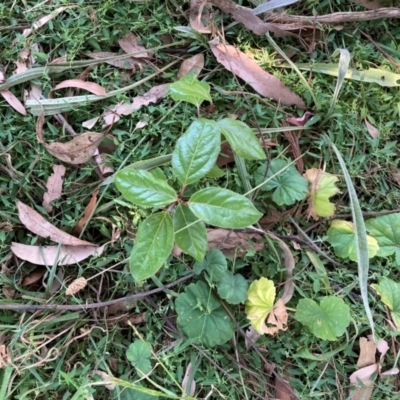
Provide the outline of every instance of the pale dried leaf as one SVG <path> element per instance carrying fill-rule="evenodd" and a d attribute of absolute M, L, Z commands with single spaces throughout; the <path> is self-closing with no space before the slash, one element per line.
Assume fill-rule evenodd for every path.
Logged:
<path fill-rule="evenodd" d="M 201 53 L 193 56 L 183 61 L 178 71 L 177 76 L 179 79 L 189 74 L 197 77 L 200 73 L 204 66 L 204 57 L 203 53 Z"/>
<path fill-rule="evenodd" d="M 48 238 L 57 243 L 66 245 L 67 246 L 88 246 L 93 247 L 95 245 L 77 238 L 57 228 L 40 215 L 38 212 L 20 201 L 17 201 L 17 207 L 20 220 L 28 230 L 44 238 Z M 51 262 L 47 264 L 51 264 Z"/>
<path fill-rule="evenodd" d="M 92 194 L 91 198 L 89 202 L 84 211 L 83 215 L 79 221 L 78 222 L 73 231 L 73 235 L 75 236 L 79 236 L 82 231 L 83 228 L 91 216 L 92 213 L 96 206 L 97 202 L 97 196 L 99 192 L 99 189 L 96 189 Z"/>
<path fill-rule="evenodd" d="M 369 341 L 367 338 L 361 337 L 359 341 L 360 345 L 360 352 L 359 357 L 357 362 L 357 366 L 360 368 L 371 365 L 376 363 L 375 354 L 376 356 L 376 346 L 374 342 L 373 341 Z"/>
<path fill-rule="evenodd" d="M 65 294 L 69 296 L 69 295 L 73 295 L 77 293 L 85 287 L 86 287 L 87 283 L 87 280 L 83 277 L 81 277 L 76 279 L 68 286 Z"/>
<path fill-rule="evenodd" d="M 66 80 L 56 85 L 53 90 L 56 90 L 66 88 L 72 88 L 70 87 L 82 89 L 89 91 L 89 92 L 99 96 L 105 96 L 107 93 L 105 89 L 101 86 L 98 84 L 94 82 L 89 82 L 78 79 L 69 79 L 71 80 Z"/>
<path fill-rule="evenodd" d="M 305 110 L 306 106 L 302 99 L 283 84 L 279 79 L 265 71 L 253 60 L 248 57 L 242 52 L 232 46 L 220 43 L 216 44 L 209 42 L 210 48 L 219 63 L 223 65 L 228 70 L 245 81 L 248 84 L 257 92 L 262 95 L 273 99 L 285 105 L 294 105 Z"/>
<path fill-rule="evenodd" d="M 137 130 L 142 128 L 148 125 L 148 122 L 144 121 L 139 121 L 135 126 L 134 130 L 132 131 L 135 132 Z"/>
<path fill-rule="evenodd" d="M 23 115 L 26 115 L 26 111 L 24 106 L 18 99 L 10 90 L 6 89 L 7 90 L 0 91 L 0 95 L 4 98 L 11 107 L 18 112 Z"/>
<path fill-rule="evenodd" d="M 209 27 L 205 27 L 201 20 L 204 7 L 207 1 L 208 0 L 191 0 L 190 5 L 190 16 L 189 14 L 190 25 L 193 29 L 201 33 L 211 33 L 211 29 Z"/>
<path fill-rule="evenodd" d="M 184 377 L 182 381 L 182 387 L 185 393 L 189 396 L 194 396 L 196 388 L 196 383 L 194 379 L 190 382 L 190 387 L 188 387 L 189 385 L 189 378 L 193 368 L 191 361 L 188 365 L 184 375 Z"/>
<path fill-rule="evenodd" d="M 303 115 L 302 117 L 290 117 L 286 119 L 286 122 L 292 125 L 297 126 L 304 126 L 306 123 L 314 114 L 308 111 L 306 111 Z"/>
<path fill-rule="evenodd" d="M 380 1 L 381 0 L 352 0 L 354 4 L 355 3 L 358 4 L 368 9 L 373 10 L 383 7 Z"/>
<path fill-rule="evenodd" d="M 269 335 L 273 335 L 278 334 L 279 330 L 286 331 L 287 329 L 287 324 L 288 314 L 285 306 L 281 298 L 275 304 L 273 309 L 268 316 L 267 320 L 268 324 L 272 325 L 274 326 L 270 326 L 264 325 L 263 328 L 263 332 Z"/>
<path fill-rule="evenodd" d="M 56 142 L 49 144 L 43 143 L 48 152 L 58 159 L 64 162 L 75 165 L 87 162 L 94 154 L 97 148 L 104 136 L 103 134 L 94 132 L 87 132 L 75 137 L 71 141 L 64 143 Z"/>
<path fill-rule="evenodd" d="M 101 255 L 104 249 L 104 246 L 97 247 L 93 245 L 89 246 L 33 246 L 12 242 L 11 247 L 11 251 L 19 258 L 36 265 L 52 265 L 56 264 L 61 265 L 73 265 L 82 261 L 91 256 L 97 255 L 97 256 Z"/>
<path fill-rule="evenodd" d="M 66 169 L 63 165 L 53 165 L 53 169 L 54 173 L 48 178 L 46 185 L 47 190 L 43 196 L 43 201 L 42 205 L 49 213 L 52 212 L 53 208 L 51 204 L 50 205 L 51 201 L 58 199 L 62 194 L 62 190 L 63 180 Z"/>
<path fill-rule="evenodd" d="M 378 372 L 378 364 L 374 364 L 369 366 L 362 368 L 356 371 L 350 375 L 350 382 L 354 385 L 354 389 L 350 391 L 349 399 L 354 400 L 368 400 L 371 398 L 374 386 L 374 383 L 370 379 L 372 375 Z M 358 381 L 362 382 L 363 386 L 358 385 Z"/>
<path fill-rule="evenodd" d="M 376 138 L 379 137 L 380 133 L 378 129 L 371 124 L 367 119 L 368 118 L 365 118 L 365 122 L 368 132 L 372 138 Z"/>
<path fill-rule="evenodd" d="M 88 129 L 92 129 L 100 118 L 101 117 L 96 117 L 89 120 L 83 122 L 82 125 L 83 127 Z"/>
<path fill-rule="evenodd" d="M 381 379 L 385 378 L 385 377 L 399 374 L 399 372 L 400 372 L 398 368 L 392 368 L 386 371 L 381 373 L 380 376 Z"/>
<path fill-rule="evenodd" d="M 102 154 L 98 153 L 99 154 L 94 154 L 94 158 L 93 156 L 94 161 L 97 165 L 98 169 L 98 172 L 102 175 L 99 175 L 103 178 L 111 175 L 114 173 L 114 169 L 108 160 L 108 159 L 107 155 Z"/>
<path fill-rule="evenodd" d="M 18 56 L 19 59 L 15 62 L 16 66 L 16 68 L 13 72 L 13 74 L 18 74 L 23 72 L 27 70 L 28 68 L 28 63 L 30 52 L 27 50 L 25 49 L 21 51 Z"/>
<path fill-rule="evenodd" d="M 144 58 L 150 58 L 151 56 L 146 50 L 146 48 L 140 45 L 138 45 L 139 39 L 135 34 L 131 33 L 127 33 L 122 39 L 118 40 L 118 43 L 123 51 L 128 54 L 139 52 L 141 53 L 137 55 L 135 55 L 135 57 Z"/>
<path fill-rule="evenodd" d="M 119 60 L 112 60 L 104 61 L 108 64 L 116 67 L 121 69 L 134 70 L 135 70 L 135 66 L 143 62 L 139 59 L 138 59 L 132 57 L 128 58 Z M 88 57 L 96 59 L 101 59 L 113 57 L 119 57 L 118 53 L 108 52 L 96 52 L 92 53 L 86 54 Z"/>
<path fill-rule="evenodd" d="M 111 380 L 110 376 L 106 373 L 104 371 L 98 370 L 94 370 L 93 373 L 99 376 L 103 382 L 110 382 L 109 384 L 104 385 L 107 390 L 111 391 L 115 390 L 116 386 L 115 384 L 111 383 Z"/>
<path fill-rule="evenodd" d="M 26 102 L 29 100 L 39 100 L 43 97 L 42 90 L 40 86 L 35 84 L 31 82 L 29 91 L 25 90 L 24 93 L 24 101 Z"/>
<path fill-rule="evenodd" d="M 22 281 L 21 285 L 23 286 L 27 286 L 32 284 L 38 281 L 43 277 L 46 272 L 46 268 L 42 267 L 38 267 L 27 275 L 26 275 Z"/>

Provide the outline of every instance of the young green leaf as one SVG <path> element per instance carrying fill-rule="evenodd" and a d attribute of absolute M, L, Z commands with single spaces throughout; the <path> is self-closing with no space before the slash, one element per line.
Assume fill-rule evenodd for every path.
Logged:
<path fill-rule="evenodd" d="M 172 156 L 172 164 L 174 172 L 183 185 L 187 185 L 197 181 L 208 173 L 215 165 L 220 149 L 220 132 L 217 124 L 213 121 L 201 118 L 194 121 L 182 137 L 178 139 L 175 149 Z"/>
<path fill-rule="evenodd" d="M 149 343 L 139 340 L 135 340 L 129 347 L 127 351 L 126 350 L 126 355 L 128 359 L 135 368 L 143 374 L 148 374 L 151 370 L 151 364 L 150 359 L 151 355 L 151 348 Z"/>
<path fill-rule="evenodd" d="M 212 102 L 210 91 L 210 87 L 208 83 L 198 81 L 195 76 L 189 75 L 185 75 L 180 80 L 175 82 L 170 85 L 170 94 L 173 100 L 178 101 L 185 101 L 195 105 L 195 106 L 199 107 L 204 100 Z"/>
<path fill-rule="evenodd" d="M 198 220 L 198 219 L 190 210 L 188 206 L 184 205 L 179 205 L 175 211 L 173 219 L 175 234 L 175 241 L 179 248 L 197 260 L 201 262 L 204 258 L 207 248 L 207 233 L 206 228 L 203 222 Z"/>
<path fill-rule="evenodd" d="M 213 282 L 217 282 L 221 280 L 224 276 L 227 270 L 227 261 L 225 255 L 218 249 L 212 249 L 207 253 L 203 262 L 196 262 L 193 267 L 195 273 L 198 275 L 204 270 L 205 270 L 210 278 Z"/>
<path fill-rule="evenodd" d="M 126 199 L 135 204 L 144 207 L 159 207 L 168 205 L 175 201 L 177 197 L 177 195 L 173 188 L 169 186 L 167 182 L 156 177 L 150 172 L 145 170 L 136 170 L 128 168 L 125 168 L 115 174 L 115 183 L 118 189 Z"/>
<path fill-rule="evenodd" d="M 297 306 L 295 317 L 298 321 L 307 326 L 314 335 L 320 339 L 333 341 L 344 333 L 350 322 L 350 308 L 342 299 L 332 296 L 327 296 L 322 299 L 319 306 L 315 301 L 308 299 L 301 299 Z"/>
<path fill-rule="evenodd" d="M 379 284 L 373 284 L 371 285 L 378 293 L 381 297 L 382 302 L 391 310 L 392 317 L 395 323 L 398 330 L 400 330 L 400 284 L 386 277 L 382 277 L 379 282 Z"/>
<path fill-rule="evenodd" d="M 245 304 L 245 312 L 253 328 L 260 334 L 264 334 L 265 320 L 273 308 L 276 294 L 274 282 L 263 277 L 252 282 L 249 287 Z"/>
<path fill-rule="evenodd" d="M 385 215 L 370 219 L 365 222 L 366 230 L 377 240 L 379 247 L 377 254 L 378 256 L 385 257 L 395 254 L 395 258 L 397 266 L 400 266 L 400 212 L 395 214 Z"/>
<path fill-rule="evenodd" d="M 342 220 L 333 220 L 330 227 L 327 232 L 327 241 L 334 247 L 334 251 L 337 256 L 345 259 L 348 258 L 353 261 L 357 261 L 357 251 L 355 239 L 355 229 L 353 223 Z M 379 246 L 375 238 L 367 235 L 368 251 L 369 258 L 373 257 L 378 253 Z"/>
<path fill-rule="evenodd" d="M 284 160 L 275 159 L 271 161 L 266 175 L 266 165 L 263 165 L 257 169 L 254 175 L 257 186 L 267 179 L 269 179 L 265 184 L 261 186 L 260 190 L 270 191 L 274 190 L 272 198 L 275 203 L 279 205 L 291 205 L 298 201 L 302 200 L 306 197 L 308 189 L 308 184 L 306 179 L 301 176 L 294 166 L 291 166 L 283 170 L 288 165 Z"/>
<path fill-rule="evenodd" d="M 217 290 L 220 297 L 225 300 L 229 303 L 234 305 L 242 303 L 246 300 L 247 296 L 248 283 L 242 275 L 238 274 L 233 275 L 231 271 L 226 271 L 222 278 L 217 285 Z"/>
<path fill-rule="evenodd" d="M 130 270 L 135 280 L 139 282 L 152 276 L 156 273 L 166 260 L 172 251 L 174 240 L 174 234 L 172 218 L 168 212 L 161 212 L 152 215 L 140 223 L 135 242 L 130 258 Z"/>
<path fill-rule="evenodd" d="M 329 198 L 340 192 L 339 189 L 334 185 L 339 179 L 333 175 L 316 168 L 311 169 L 307 170 L 303 176 L 310 182 L 310 187 L 308 195 L 308 200 L 309 206 L 308 213 L 313 219 L 317 220 L 321 217 L 329 217 L 333 215 L 335 211 L 335 205 L 329 201 Z"/>
<path fill-rule="evenodd" d="M 231 118 L 226 118 L 217 122 L 218 126 L 220 127 L 223 134 L 230 144 L 233 150 L 240 156 L 246 159 L 250 159 L 261 160 L 266 159 L 266 155 L 258 139 L 253 131 L 248 125 L 241 121 L 235 120 Z"/>
<path fill-rule="evenodd" d="M 226 189 L 210 187 L 199 191 L 192 195 L 188 204 L 191 211 L 200 219 L 209 224 L 225 228 L 244 228 L 257 222 L 262 215 L 253 205 L 249 199 L 236 193 Z"/>
<path fill-rule="evenodd" d="M 187 286 L 184 293 L 179 294 L 175 302 L 175 308 L 178 316 L 177 321 L 179 329 L 190 339 L 210 347 L 223 344 L 231 338 L 234 332 L 233 325 L 228 315 L 218 299 L 212 292 L 210 288 L 205 282 L 200 281 L 195 284 L 193 283 Z"/>

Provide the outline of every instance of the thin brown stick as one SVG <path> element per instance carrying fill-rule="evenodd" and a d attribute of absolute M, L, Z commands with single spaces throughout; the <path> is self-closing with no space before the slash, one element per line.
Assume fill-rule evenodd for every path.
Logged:
<path fill-rule="evenodd" d="M 60 310 L 83 311 L 90 309 L 98 308 L 143 298 L 147 296 L 161 292 L 177 285 L 185 281 L 190 279 L 196 274 L 191 273 L 175 281 L 163 286 L 144 292 L 138 293 L 120 298 L 103 302 L 92 303 L 88 303 L 80 305 L 66 305 L 50 304 L 38 305 L 16 304 L 0 304 L 0 310 L 30 311 L 45 310 L 56 311 Z"/>

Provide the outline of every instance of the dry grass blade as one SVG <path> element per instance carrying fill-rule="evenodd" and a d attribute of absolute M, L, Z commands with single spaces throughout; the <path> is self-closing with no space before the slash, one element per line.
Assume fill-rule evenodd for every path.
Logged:
<path fill-rule="evenodd" d="M 51 204 L 50 205 L 51 201 L 58 199 L 62 194 L 62 188 L 64 175 L 66 170 L 63 165 L 53 165 L 53 169 L 54 173 L 48 178 L 46 185 L 47 190 L 43 196 L 43 201 L 42 205 L 49 213 L 52 212 L 53 208 Z"/>

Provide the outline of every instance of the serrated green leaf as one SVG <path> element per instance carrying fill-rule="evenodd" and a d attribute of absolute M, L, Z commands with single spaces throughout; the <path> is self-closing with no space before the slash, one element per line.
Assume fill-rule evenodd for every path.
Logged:
<path fill-rule="evenodd" d="M 274 202 L 279 205 L 291 205 L 298 201 L 302 200 L 306 197 L 308 189 L 308 183 L 306 179 L 301 176 L 294 166 L 291 166 L 284 170 L 288 165 L 284 160 L 275 159 L 271 161 L 266 175 L 265 173 L 267 166 L 263 165 L 257 169 L 254 175 L 257 186 L 265 180 L 272 177 L 265 184 L 261 186 L 260 190 L 270 191 L 274 190 L 272 197 Z"/>
<path fill-rule="evenodd" d="M 139 371 L 144 374 L 146 374 L 151 371 L 151 364 L 150 359 L 151 355 L 151 348 L 149 343 L 139 340 L 135 340 L 129 347 L 126 352 L 126 356 L 133 366 Z"/>
<path fill-rule="evenodd" d="M 257 222 L 262 215 L 253 205 L 250 200 L 236 193 L 226 189 L 210 187 L 199 191 L 192 195 L 188 204 L 192 212 L 200 219 L 211 225 L 227 228 L 244 228 Z"/>
<path fill-rule="evenodd" d="M 141 281 L 154 275 L 168 258 L 172 250 L 174 241 L 174 232 L 172 219 L 168 212 L 161 212 L 152 215 L 140 223 L 135 242 L 130 258 L 130 270 L 133 276 L 136 281 Z"/>
<path fill-rule="evenodd" d="M 196 262 L 193 267 L 195 273 L 198 275 L 204 270 L 205 270 L 212 281 L 216 282 L 220 281 L 223 277 L 227 269 L 227 261 L 225 255 L 218 249 L 213 249 L 208 251 L 203 262 Z"/>
<path fill-rule="evenodd" d="M 262 160 L 267 158 L 258 138 L 253 131 L 248 125 L 241 121 L 230 118 L 226 118 L 217 122 L 218 126 L 220 127 L 223 134 L 230 144 L 233 150 L 240 156 L 246 159 Z"/>
<path fill-rule="evenodd" d="M 222 278 L 217 285 L 217 290 L 220 297 L 225 300 L 229 303 L 234 305 L 242 303 L 246 300 L 247 296 L 248 283 L 242 275 L 238 274 L 233 275 L 230 271 L 226 271 Z"/>
<path fill-rule="evenodd" d="M 365 222 L 366 230 L 377 240 L 379 247 L 377 254 L 378 256 L 385 257 L 395 254 L 396 265 L 400 266 L 400 212 L 395 214 L 385 215 L 370 219 Z"/>
<path fill-rule="evenodd" d="M 305 172 L 304 176 L 310 183 L 309 196 L 308 200 L 309 204 L 308 214 L 317 220 L 320 217 L 329 217 L 333 215 L 335 211 L 335 205 L 328 200 L 333 196 L 339 192 L 339 189 L 334 184 L 339 180 L 336 176 L 325 172 L 316 168 L 312 168 Z"/>
<path fill-rule="evenodd" d="M 350 222 L 342 220 L 333 220 L 330 227 L 327 232 L 327 241 L 334 247 L 334 251 L 337 256 L 345 259 L 348 258 L 353 261 L 357 261 L 357 250 L 356 246 L 354 225 Z M 367 235 L 368 251 L 369 258 L 374 257 L 377 253 L 379 246 L 375 238 Z"/>
<path fill-rule="evenodd" d="M 177 321 L 179 329 L 189 338 L 206 346 L 211 347 L 223 344 L 230 340 L 234 332 L 233 326 L 229 316 L 218 299 L 212 292 L 209 286 L 205 283 L 201 281 L 195 284 L 193 283 L 187 286 L 184 293 L 179 294 L 175 302 L 175 308 L 178 316 Z"/>
<path fill-rule="evenodd" d="M 295 317 L 298 321 L 307 326 L 315 336 L 321 339 L 333 341 L 344 333 L 350 322 L 350 308 L 342 299 L 332 296 L 327 296 L 322 299 L 319 306 L 315 301 L 308 299 L 304 299 L 300 300 L 297 306 Z"/>
<path fill-rule="evenodd" d="M 260 334 L 264 333 L 263 327 L 265 326 L 265 319 L 272 310 L 274 306 L 276 291 L 273 281 L 263 277 L 252 282 L 248 290 L 247 297 L 245 304 L 245 312 L 253 328 Z"/>
<path fill-rule="evenodd" d="M 170 85 L 170 94 L 173 100 L 178 101 L 185 101 L 193 104 L 198 107 L 205 100 L 212 102 L 210 94 L 210 88 L 209 84 L 205 82 L 201 82 L 191 75 L 186 75 L 179 80 L 175 82 Z"/>
<path fill-rule="evenodd" d="M 400 284 L 386 277 L 380 278 L 379 284 L 373 284 L 371 285 L 378 293 L 381 297 L 381 301 L 391 310 L 392 317 L 396 325 L 398 330 L 400 330 Z"/>
<path fill-rule="evenodd" d="M 186 253 L 190 255 L 198 261 L 203 261 L 207 248 L 207 233 L 206 228 L 203 222 L 198 220 L 198 219 L 190 210 L 188 206 L 184 205 L 179 205 L 175 211 L 173 220 L 175 235 L 175 240 L 178 247 Z"/>
<path fill-rule="evenodd" d="M 220 151 L 220 130 L 215 122 L 207 119 L 196 119 L 189 127 L 183 136 L 179 138 L 172 156 L 172 164 L 174 173 L 184 186 L 195 182 L 208 173 L 214 166 Z"/>
<path fill-rule="evenodd" d="M 177 195 L 173 188 L 169 186 L 167 182 L 156 177 L 150 172 L 145 170 L 136 170 L 128 168 L 125 168 L 115 174 L 115 185 L 125 198 L 134 204 L 144 207 L 159 207 L 168 205 L 175 201 L 177 197 Z"/>

